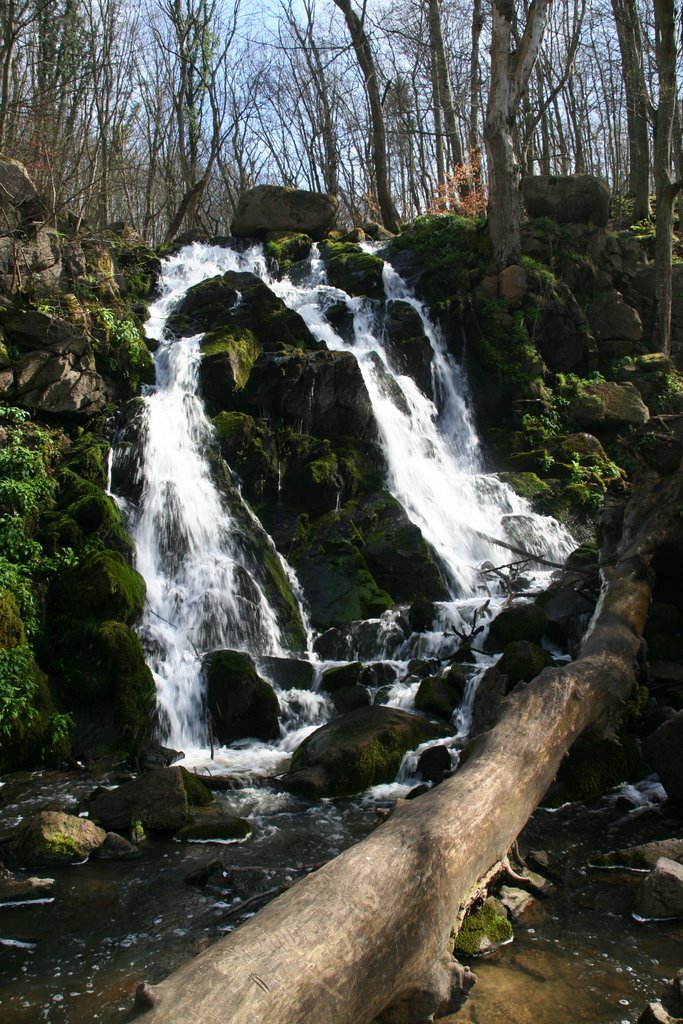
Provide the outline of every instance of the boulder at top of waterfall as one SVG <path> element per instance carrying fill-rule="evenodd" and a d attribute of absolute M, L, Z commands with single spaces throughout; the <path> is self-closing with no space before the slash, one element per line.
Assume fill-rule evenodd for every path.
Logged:
<path fill-rule="evenodd" d="M 23 867 L 30 867 L 41 864 L 79 862 L 85 859 L 104 842 L 107 834 L 90 820 L 56 811 L 41 811 L 21 824 L 12 841 L 12 852 L 18 863 Z"/>
<path fill-rule="evenodd" d="M 442 721 L 390 707 L 374 705 L 352 711 L 318 729 L 304 740 L 294 752 L 290 771 L 282 778 L 282 784 L 287 791 L 317 798 L 350 796 L 362 792 L 373 785 L 393 781 L 404 754 L 426 740 L 446 735 L 449 730 Z"/>
<path fill-rule="evenodd" d="M 661 856 L 657 861 L 654 869 L 642 882 L 636 890 L 633 907 L 633 912 L 637 917 L 645 919 L 662 919 L 683 917 L 683 865 Z"/>
<path fill-rule="evenodd" d="M 560 223 L 573 223 L 588 224 L 598 227 L 606 227 L 609 217 L 610 193 L 609 187 L 603 179 L 590 175 L 577 174 L 565 176 L 542 175 L 526 176 L 521 179 L 521 189 L 528 216 L 533 218 L 545 217 Z"/>
<path fill-rule="evenodd" d="M 189 805 L 212 801 L 212 796 L 200 782 L 179 766 L 155 769 L 112 790 L 96 791 L 86 805 L 92 819 L 99 822 L 109 830 L 121 833 L 130 832 L 132 827 L 141 826 L 143 830 L 175 832 L 188 822 Z"/>
<path fill-rule="evenodd" d="M 276 739 L 280 736 L 279 715 L 279 701 L 272 687 L 258 675 L 253 661 L 249 655 L 231 650 L 220 650 L 209 654 L 203 663 L 207 681 L 207 703 L 216 739 L 223 744 L 246 738 L 254 738 L 266 741 Z"/>
<path fill-rule="evenodd" d="M 232 226 L 233 235 L 243 237 L 258 237 L 274 231 L 281 231 L 305 233 L 318 242 L 335 226 L 339 208 L 338 199 L 332 195 L 273 185 L 259 185 L 243 193 L 239 198 Z"/>

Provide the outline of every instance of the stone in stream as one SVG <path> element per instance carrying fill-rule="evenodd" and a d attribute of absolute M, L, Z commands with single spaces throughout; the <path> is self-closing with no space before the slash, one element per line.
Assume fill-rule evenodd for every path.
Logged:
<path fill-rule="evenodd" d="M 93 856 L 98 859 L 107 860 L 129 860 L 139 858 L 142 852 L 138 846 L 117 833 L 109 831 L 106 835 L 105 839 L 101 846 L 94 852 Z"/>
<path fill-rule="evenodd" d="M 404 754 L 426 740 L 447 735 L 450 729 L 441 721 L 390 707 L 374 705 L 354 710 L 323 726 L 306 738 L 294 752 L 290 771 L 281 780 L 283 787 L 293 793 L 319 798 L 349 796 L 362 792 L 373 785 L 393 781 Z"/>
<path fill-rule="evenodd" d="M 607 867 L 624 867 L 636 870 L 646 870 L 655 868 L 658 860 L 663 857 L 683 865 L 683 838 L 671 838 L 631 847 L 612 852 L 594 856 L 590 860 L 590 866 Z"/>
<path fill-rule="evenodd" d="M 88 801 L 87 808 L 92 819 L 101 823 L 109 830 L 121 833 L 139 829 L 166 832 L 175 832 L 189 822 L 189 806 L 210 803 L 213 797 L 197 778 L 180 767 L 156 769 L 112 790 L 101 790 Z"/>
<path fill-rule="evenodd" d="M 15 877 L 11 872 L 0 869 L 0 903 L 4 902 L 42 899 L 50 895 L 54 885 L 54 879 L 50 878 L 26 877 Z"/>
<path fill-rule="evenodd" d="M 633 915 L 640 919 L 649 920 L 676 918 L 683 917 L 683 866 L 665 857 L 659 857 L 654 869 L 642 882 L 636 891 L 633 907 Z"/>
<path fill-rule="evenodd" d="M 211 717 L 215 738 L 220 744 L 227 744 L 239 739 L 254 738 L 266 741 L 276 739 L 280 736 L 279 713 L 279 701 L 272 687 L 258 675 L 253 661 L 249 655 L 231 650 L 219 650 L 208 655 L 204 663 L 207 682 L 207 704 Z"/>
<path fill-rule="evenodd" d="M 73 863 L 83 861 L 104 842 L 106 835 L 105 831 L 90 820 L 56 811 L 41 811 L 21 824 L 14 835 L 11 850 L 16 860 L 23 868 L 43 864 Z"/>

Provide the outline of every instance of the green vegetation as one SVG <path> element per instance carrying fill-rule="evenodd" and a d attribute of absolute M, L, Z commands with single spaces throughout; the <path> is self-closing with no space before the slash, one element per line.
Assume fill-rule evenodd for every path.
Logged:
<path fill-rule="evenodd" d="M 460 930 L 455 937 L 454 946 L 454 952 L 466 956 L 470 956 L 489 951 L 492 947 L 510 941 L 513 936 L 512 927 L 507 917 L 501 910 L 501 906 L 496 899 L 489 897 L 478 909 L 471 911 L 464 921 Z"/>

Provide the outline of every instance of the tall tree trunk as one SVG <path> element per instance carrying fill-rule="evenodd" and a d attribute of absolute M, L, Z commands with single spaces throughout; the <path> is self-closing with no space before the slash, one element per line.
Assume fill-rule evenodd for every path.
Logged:
<path fill-rule="evenodd" d="M 315 1019 L 330 1024 L 366 1024 L 376 1018 L 384 1024 L 422 1024 L 453 1009 L 462 995 L 463 973 L 446 953 L 451 928 L 466 893 L 507 851 L 552 780 L 568 748 L 589 727 L 607 729 L 636 685 L 638 656 L 651 595 L 650 568 L 654 556 L 664 543 L 683 551 L 683 526 L 676 512 L 680 502 L 681 467 L 664 479 L 647 469 L 636 483 L 622 519 L 615 515 L 612 536 L 606 532 L 603 553 L 603 594 L 577 660 L 564 668 L 545 669 L 533 682 L 512 692 L 496 725 L 474 742 L 457 774 L 415 801 L 407 802 L 367 839 L 302 880 L 249 921 L 155 987 L 140 990 L 140 1004 L 151 1009 L 144 1024 L 257 1024 L 308 1024 Z M 673 430 L 680 439 L 683 429 L 680 417 Z"/>
<path fill-rule="evenodd" d="M 344 15 L 356 56 L 363 75 L 370 110 L 371 122 L 373 162 L 378 203 L 383 224 L 389 231 L 396 232 L 400 229 L 400 222 L 392 199 L 390 187 L 384 117 L 374 58 L 371 47 L 362 22 L 351 5 L 351 0 L 332 0 Z"/>
<path fill-rule="evenodd" d="M 643 39 L 637 0 L 611 0 L 622 61 L 623 76 L 626 99 L 629 152 L 629 193 L 634 197 L 634 207 L 632 217 L 634 222 L 650 218 L 649 182 L 650 172 L 649 144 L 648 101 L 643 60 Z"/>
<path fill-rule="evenodd" d="M 520 171 L 514 144 L 514 135 L 517 112 L 539 52 L 545 28 L 550 0 L 532 0 L 524 32 L 518 47 L 512 50 L 513 34 L 514 0 L 492 0 L 491 78 L 485 125 L 485 139 L 488 161 L 489 184 L 488 223 L 496 264 L 502 267 L 517 263 L 521 257 L 521 218 L 519 188 Z"/>
<path fill-rule="evenodd" d="M 655 47 L 659 92 L 659 100 L 655 120 L 654 158 L 657 202 L 655 257 L 656 299 L 656 337 L 660 351 L 670 355 L 671 349 L 672 271 L 673 204 L 683 182 L 674 183 L 672 176 L 673 156 L 673 130 L 676 95 L 676 16 L 674 0 L 654 0 L 655 28 Z"/>
<path fill-rule="evenodd" d="M 429 0 L 429 23 L 430 45 L 434 70 L 438 88 L 438 94 L 443 114 L 443 118 L 450 151 L 451 166 L 455 167 L 464 164 L 464 155 L 457 120 L 450 80 L 447 57 L 444 43 L 440 12 L 441 0 Z"/>

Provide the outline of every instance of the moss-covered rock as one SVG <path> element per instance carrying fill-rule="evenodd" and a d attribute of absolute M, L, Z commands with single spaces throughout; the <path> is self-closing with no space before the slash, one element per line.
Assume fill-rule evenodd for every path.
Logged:
<path fill-rule="evenodd" d="M 404 754 L 425 740 L 445 735 L 449 729 L 441 722 L 394 708 L 374 705 L 354 710 L 320 728 L 304 740 L 294 752 L 290 772 L 281 780 L 284 787 L 292 792 L 315 797 L 337 797 L 355 795 L 373 785 L 393 780 Z"/>
<path fill-rule="evenodd" d="M 55 598 L 61 619 L 74 620 L 114 620 L 130 624 L 142 615 L 146 589 L 144 579 L 126 561 L 120 551 L 104 550 L 87 557 L 75 568 L 65 573 L 55 586 Z"/>
<path fill-rule="evenodd" d="M 437 715 L 445 720 L 449 721 L 455 709 L 462 703 L 468 679 L 468 672 L 463 666 L 452 666 L 448 673 L 441 677 L 428 677 L 422 680 L 415 696 L 415 705 L 418 710 Z"/>
<path fill-rule="evenodd" d="M 182 768 L 176 767 L 154 769 L 114 789 L 96 791 L 87 804 L 91 819 L 109 830 L 125 834 L 132 830 L 145 830 L 175 833 L 190 821 L 189 802 Z"/>
<path fill-rule="evenodd" d="M 498 946 L 511 941 L 513 934 L 512 927 L 502 906 L 496 898 L 488 897 L 479 908 L 472 911 L 465 919 L 454 941 L 454 952 L 463 956 L 481 955 L 490 952 Z"/>
<path fill-rule="evenodd" d="M 31 649 L 23 643 L 7 649 L 0 647 L 0 773 L 40 765 L 55 765 L 68 756 L 71 749 L 69 731 L 71 722 L 68 716 L 58 712 L 47 676 L 39 667 Z"/>
<path fill-rule="evenodd" d="M 105 831 L 87 819 L 55 811 L 42 811 L 23 822 L 13 837 L 12 846 L 12 854 L 23 868 L 29 868 L 41 865 L 79 862 L 85 859 L 104 842 L 106 835 Z"/>
<path fill-rule="evenodd" d="M 229 325 L 206 334 L 202 340 L 200 347 L 203 359 L 200 368 L 200 386 L 202 394 L 210 409 L 220 410 L 230 406 L 234 393 L 242 389 L 246 384 L 253 366 L 260 354 L 261 348 L 253 331 L 238 325 Z"/>
<path fill-rule="evenodd" d="M 366 296 L 372 298 L 384 298 L 383 276 L 383 260 L 373 254 L 365 253 L 356 243 L 325 241 L 320 244 L 320 253 L 326 265 L 327 277 L 330 284 L 353 296 Z"/>
<path fill-rule="evenodd" d="M 309 235 L 295 232 L 272 232 L 267 238 L 265 246 L 266 254 L 276 262 L 279 274 L 283 275 L 289 270 L 293 263 L 307 259 L 310 253 L 312 245 L 312 240 Z"/>
<path fill-rule="evenodd" d="M 542 608 L 534 604 L 526 603 L 514 605 L 503 610 L 491 623 L 487 644 L 490 650 L 501 649 L 514 642 L 524 640 L 539 644 L 547 625 L 547 617 Z"/>
<path fill-rule="evenodd" d="M 544 805 L 557 806 L 568 801 L 590 802 L 597 799 L 623 783 L 637 781 L 645 776 L 649 769 L 635 741 L 627 736 L 618 741 L 593 739 L 587 737 L 581 738 L 574 744 L 559 770 L 556 782 L 544 800 Z"/>
<path fill-rule="evenodd" d="M 253 661 L 249 655 L 230 650 L 220 650 L 208 655 L 204 664 L 207 686 L 207 705 L 212 720 L 214 735 L 219 742 L 227 744 L 236 740 L 252 737 L 266 741 L 276 739 L 280 736 L 279 715 L 279 703 L 273 688 L 258 675 Z"/>
<path fill-rule="evenodd" d="M 9 649 L 26 643 L 26 638 L 24 626 L 16 598 L 9 590 L 0 589 L 0 648 Z"/>
<path fill-rule="evenodd" d="M 507 645 L 496 667 L 507 676 L 512 686 L 522 681 L 528 682 L 535 678 L 545 667 L 553 666 L 553 660 L 549 653 L 537 644 L 524 640 L 520 640 Z"/>

